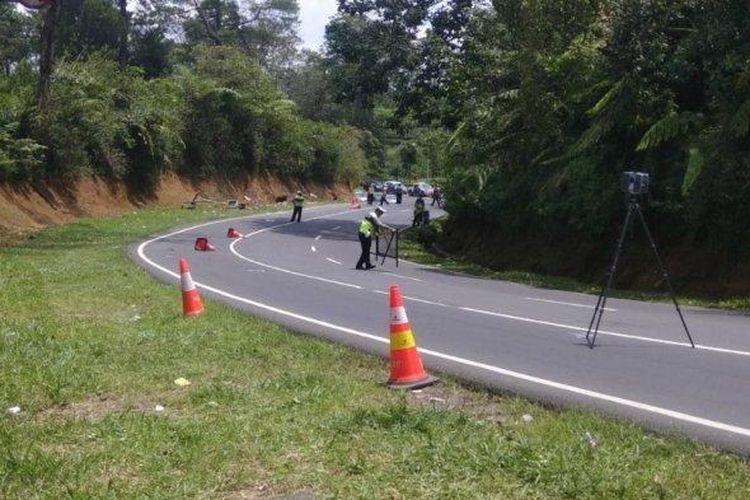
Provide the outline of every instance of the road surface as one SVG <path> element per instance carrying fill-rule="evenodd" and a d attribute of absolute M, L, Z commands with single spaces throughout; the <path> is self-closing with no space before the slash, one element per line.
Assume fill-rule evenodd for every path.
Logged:
<path fill-rule="evenodd" d="M 194 278 L 203 294 L 302 331 L 382 355 L 388 355 L 388 287 L 394 283 L 401 286 L 409 316 L 425 365 L 434 371 L 445 371 L 499 390 L 519 393 L 539 401 L 566 406 L 583 406 L 664 432 L 681 434 L 725 449 L 750 453 L 750 316 L 696 308 L 683 308 L 697 347 L 691 350 L 672 305 L 612 299 L 608 303 L 595 350 L 588 349 L 583 337 L 597 298 L 580 294 L 540 289 L 512 283 L 456 275 L 435 268 L 402 261 L 397 269 L 392 261 L 370 272 L 353 269 L 360 253 L 356 230 L 367 209 L 351 210 L 340 204 L 305 209 L 302 223 L 288 223 L 291 211 L 208 223 L 159 236 L 133 248 L 134 258 L 149 272 L 168 283 L 178 283 L 178 257 L 188 256 Z M 384 220 L 391 225 L 404 226 L 410 222 L 412 198 L 405 205 L 390 205 Z M 218 249 L 214 252 L 195 252 L 192 248 L 197 236 L 206 236 Z M 233 241 L 226 237 L 228 227 L 234 227 L 245 237 Z"/>

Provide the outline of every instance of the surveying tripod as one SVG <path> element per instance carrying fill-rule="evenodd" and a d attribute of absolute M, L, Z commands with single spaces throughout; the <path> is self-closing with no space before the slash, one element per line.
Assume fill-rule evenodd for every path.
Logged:
<path fill-rule="evenodd" d="M 639 218 L 667 285 L 668 290 L 692 348 L 696 348 L 679 305 L 676 299 L 670 277 L 658 251 L 647 224 L 636 196 L 630 196 L 627 214 L 621 230 L 613 261 L 609 271 L 607 281 L 600 294 L 586 334 L 586 340 L 589 347 L 594 349 L 597 336 L 608 296 L 614 280 L 620 258 L 623 251 L 625 240 L 628 230 L 634 222 L 635 214 Z"/>

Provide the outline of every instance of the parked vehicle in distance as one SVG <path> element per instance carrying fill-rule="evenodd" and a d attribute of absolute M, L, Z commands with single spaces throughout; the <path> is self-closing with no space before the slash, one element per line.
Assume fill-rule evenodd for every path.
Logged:
<path fill-rule="evenodd" d="M 372 185 L 374 189 L 375 192 L 382 192 L 384 188 L 384 186 L 383 182 L 378 180 L 372 179 L 365 179 L 362 183 L 362 188 L 366 190 Z"/>
<path fill-rule="evenodd" d="M 366 191 L 362 190 L 356 190 L 354 193 L 355 198 L 361 203 L 366 203 L 367 201 L 367 195 Z"/>
<path fill-rule="evenodd" d="M 409 193 L 412 196 L 416 196 L 431 197 L 433 193 L 433 187 L 429 183 L 423 182 L 416 183 L 410 188 Z"/>
<path fill-rule="evenodd" d="M 402 182 L 398 181 L 391 180 L 385 182 L 385 189 L 387 194 L 395 194 L 400 191 L 403 193 L 405 192 L 405 188 Z"/>

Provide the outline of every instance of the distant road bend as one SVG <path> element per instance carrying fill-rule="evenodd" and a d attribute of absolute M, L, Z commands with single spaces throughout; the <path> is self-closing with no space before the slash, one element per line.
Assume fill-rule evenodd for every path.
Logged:
<path fill-rule="evenodd" d="M 387 286 L 399 283 L 424 362 L 430 369 L 448 372 L 491 387 L 566 406 L 583 406 L 663 431 L 682 434 L 728 450 L 750 453 L 750 316 L 696 308 L 683 309 L 698 348 L 691 350 L 672 305 L 610 299 L 595 350 L 590 350 L 583 339 L 596 298 L 580 294 L 532 288 L 517 284 L 455 275 L 430 267 L 403 261 L 398 269 L 391 262 L 370 272 L 354 270 L 359 251 L 356 229 L 366 210 L 348 210 L 340 204 L 305 209 L 302 223 L 288 223 L 291 211 L 212 222 L 165 234 L 140 244 L 134 251 L 137 262 L 159 279 L 175 284 L 178 257 L 189 256 L 193 277 L 204 294 L 302 331 L 383 355 L 388 352 Z M 385 220 L 391 225 L 404 226 L 410 223 L 412 202 L 407 197 L 405 205 L 389 205 Z M 207 236 L 218 250 L 202 254 L 191 249 L 197 236 Z M 225 237 L 230 225 L 245 236 L 235 241 Z"/>

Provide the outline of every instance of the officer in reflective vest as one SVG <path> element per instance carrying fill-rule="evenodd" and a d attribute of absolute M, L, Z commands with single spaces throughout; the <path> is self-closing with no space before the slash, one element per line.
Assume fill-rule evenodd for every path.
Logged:
<path fill-rule="evenodd" d="M 381 227 L 386 227 L 379 219 L 386 211 L 381 207 L 376 207 L 374 212 L 369 213 L 361 222 L 359 228 L 359 238 L 361 246 L 361 256 L 355 268 L 359 270 L 368 270 L 375 267 L 370 260 L 370 254 L 373 236 L 377 236 Z"/>
<path fill-rule="evenodd" d="M 300 222 L 302 211 L 304 204 L 305 199 L 301 191 L 297 191 L 296 195 L 293 200 L 293 212 L 292 217 L 290 222 L 296 221 Z"/>

